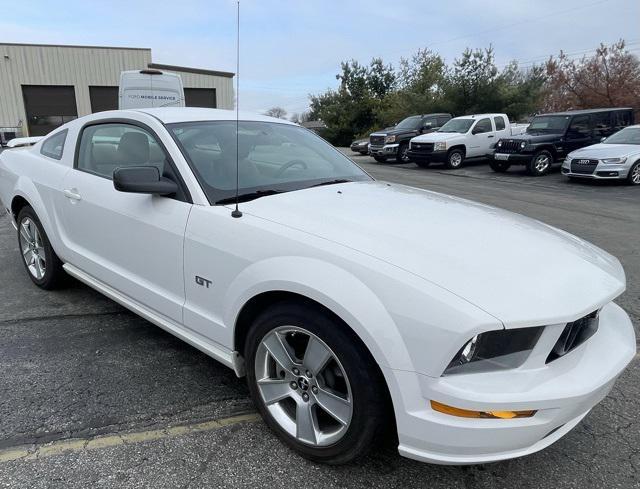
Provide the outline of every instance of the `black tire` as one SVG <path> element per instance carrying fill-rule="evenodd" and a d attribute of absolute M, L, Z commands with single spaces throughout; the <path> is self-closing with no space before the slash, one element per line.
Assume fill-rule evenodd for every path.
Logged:
<path fill-rule="evenodd" d="M 462 167 L 464 163 L 465 156 L 465 152 L 461 149 L 451 149 L 447 155 L 447 159 L 445 164 L 446 168 L 453 169 L 457 169 Z"/>
<path fill-rule="evenodd" d="M 408 142 L 404 142 L 399 145 L 398 150 L 396 157 L 396 162 L 399 163 L 410 163 L 411 161 L 407 153 L 408 153 L 409 147 Z"/>
<path fill-rule="evenodd" d="M 21 254 L 21 260 L 28 275 L 35 285 L 48 291 L 62 286 L 66 278 L 66 274 L 63 269 L 61 261 L 53 249 L 42 225 L 34 210 L 29 206 L 25 206 L 20 211 L 17 218 L 18 232 L 17 234 L 19 247 Z M 43 275 L 40 277 L 36 277 L 27 264 L 26 257 L 22 251 L 21 232 L 24 232 L 23 225 L 29 222 L 31 222 L 36 227 L 41 239 L 41 247 L 44 252 L 45 259 L 44 262 L 45 266 Z M 38 254 L 41 255 L 42 251 Z"/>
<path fill-rule="evenodd" d="M 627 178 L 627 183 L 630 185 L 640 185 L 640 161 L 637 161 L 630 169 Z"/>
<path fill-rule="evenodd" d="M 527 171 L 529 175 L 534 176 L 542 176 L 548 173 L 554 161 L 553 155 L 549 151 L 545 150 L 536 152 L 527 165 Z"/>
<path fill-rule="evenodd" d="M 380 163 L 385 163 L 386 161 L 386 157 L 380 156 L 374 156 L 375 161 L 379 162 Z"/>
<path fill-rule="evenodd" d="M 429 161 L 421 160 L 423 161 L 414 161 L 415 164 L 421 168 L 428 168 L 431 162 Z"/>
<path fill-rule="evenodd" d="M 394 425 L 392 413 L 388 413 L 388 396 L 382 375 L 367 350 L 346 326 L 319 307 L 302 303 L 283 302 L 274 305 L 260 315 L 254 322 L 249 332 L 244 351 L 246 363 L 248 386 L 257 409 L 267 424 L 285 444 L 307 459 L 328 464 L 344 464 L 364 455 L 382 435 L 385 426 Z M 263 339 L 276 329 L 284 326 L 301 328 L 321 339 L 332 351 L 341 364 L 351 387 L 352 409 L 351 420 L 343 435 L 333 444 L 326 446 L 315 446 L 304 443 L 288 432 L 278 423 L 267 408 L 256 382 L 256 355 Z M 300 388 L 292 392 L 301 393 Z"/>
<path fill-rule="evenodd" d="M 491 168 L 494 172 L 500 173 L 504 173 L 508 171 L 511 165 L 509 163 L 502 161 L 490 160 L 489 164 Z"/>

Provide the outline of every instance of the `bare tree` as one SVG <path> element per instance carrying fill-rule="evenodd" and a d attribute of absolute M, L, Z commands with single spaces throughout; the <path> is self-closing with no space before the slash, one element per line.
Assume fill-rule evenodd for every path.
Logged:
<path fill-rule="evenodd" d="M 269 109 L 265 112 L 265 115 L 282 119 L 285 119 L 287 114 L 286 110 L 284 108 L 276 106 Z"/>
<path fill-rule="evenodd" d="M 549 59 L 545 65 L 547 78 L 543 101 L 543 109 L 548 111 L 586 108 L 622 106 L 640 107 L 640 60 L 626 49 L 625 42 L 622 40 L 610 46 L 602 44 L 591 58 L 586 56 L 578 60 L 571 59 L 563 52 L 556 58 Z"/>

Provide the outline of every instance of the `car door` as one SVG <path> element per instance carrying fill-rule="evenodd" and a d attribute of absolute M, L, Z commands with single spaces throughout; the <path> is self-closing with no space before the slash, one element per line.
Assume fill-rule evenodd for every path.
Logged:
<path fill-rule="evenodd" d="M 471 130 L 470 140 L 470 144 L 467 149 L 467 157 L 474 157 L 488 155 L 491 151 L 491 147 L 495 140 L 495 134 L 491 119 L 487 117 L 478 120 Z"/>
<path fill-rule="evenodd" d="M 573 117 L 567 129 L 564 145 L 565 155 L 575 150 L 589 145 L 593 143 L 593 133 L 590 115 L 578 115 Z"/>
<path fill-rule="evenodd" d="M 112 180 L 113 171 L 118 167 L 151 165 L 158 167 L 160 174 L 179 181 L 174 165 L 156 134 L 149 128 L 134 121 L 128 122 L 98 123 L 85 126 L 80 132 L 74 167 L 66 176 L 63 183 L 62 206 L 64 240 L 72 254 L 71 263 L 86 273 L 138 302 L 171 319 L 181 322 L 184 297 L 183 254 L 184 233 L 191 207 L 184 187 L 177 196 L 168 197 L 145 194 L 125 193 L 115 190 Z"/>

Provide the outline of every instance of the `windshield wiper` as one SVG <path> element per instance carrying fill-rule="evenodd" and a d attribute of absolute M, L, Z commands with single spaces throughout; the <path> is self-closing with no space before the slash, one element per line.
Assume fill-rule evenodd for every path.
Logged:
<path fill-rule="evenodd" d="M 327 181 L 312 185 L 309 188 L 336 184 L 347 183 L 352 182 L 352 180 L 346 179 L 337 179 L 333 180 Z"/>
<path fill-rule="evenodd" d="M 221 199 L 215 202 L 215 204 L 232 204 L 236 202 L 236 200 L 239 202 L 245 202 L 256 199 L 261 197 L 284 193 L 281 190 L 269 189 L 266 190 L 259 190 L 251 192 L 244 194 L 239 194 L 237 198 L 234 196 Z"/>

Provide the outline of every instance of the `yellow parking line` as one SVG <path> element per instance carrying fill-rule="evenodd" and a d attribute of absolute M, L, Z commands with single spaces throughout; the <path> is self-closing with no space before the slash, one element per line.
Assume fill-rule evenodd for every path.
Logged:
<path fill-rule="evenodd" d="M 26 460 L 38 459 L 67 453 L 106 448 L 121 445 L 138 443 L 174 437 L 192 433 L 212 431 L 228 426 L 240 423 L 254 422 L 260 419 L 258 414 L 252 413 L 195 424 L 175 426 L 163 429 L 120 433 L 89 438 L 78 438 L 55 441 L 44 445 L 20 447 L 0 450 L 0 463 L 13 461 L 21 459 Z"/>

